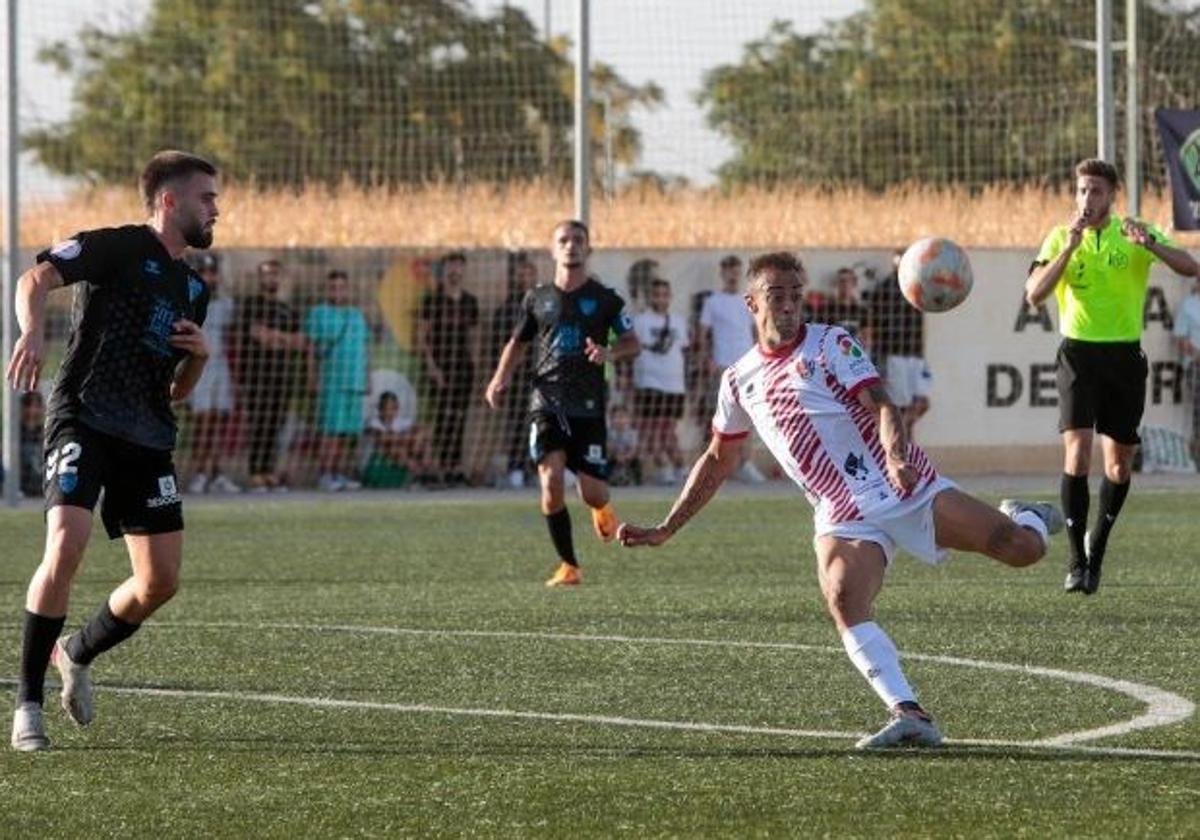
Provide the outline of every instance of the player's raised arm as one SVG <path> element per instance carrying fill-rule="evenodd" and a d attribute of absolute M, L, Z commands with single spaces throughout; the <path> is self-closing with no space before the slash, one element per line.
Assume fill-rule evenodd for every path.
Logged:
<path fill-rule="evenodd" d="M 630 548 L 644 545 L 657 546 L 665 542 L 712 499 L 720 487 L 738 468 L 741 462 L 741 443 L 746 435 L 726 436 L 714 434 L 708 447 L 695 463 L 681 492 L 668 515 L 660 524 L 650 527 L 641 527 L 627 523 L 621 527 L 618 537 L 622 545 Z"/>
<path fill-rule="evenodd" d="M 15 308 L 18 324 L 21 334 L 15 343 L 6 375 L 7 381 L 15 390 L 31 391 L 37 388 L 44 359 L 44 324 L 45 302 L 50 290 L 64 286 L 64 280 L 56 267 L 51 262 L 42 262 L 27 271 L 18 279 L 15 297 Z"/>

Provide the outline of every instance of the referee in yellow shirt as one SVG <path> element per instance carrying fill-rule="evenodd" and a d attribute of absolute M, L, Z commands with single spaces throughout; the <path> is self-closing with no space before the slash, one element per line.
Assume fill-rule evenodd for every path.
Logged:
<path fill-rule="evenodd" d="M 1148 365 L 1140 346 L 1144 302 L 1151 265 L 1160 260 L 1180 275 L 1191 276 L 1200 270 L 1194 258 L 1172 245 L 1162 231 L 1133 219 L 1123 219 L 1112 212 L 1118 181 L 1116 167 L 1100 159 L 1087 159 L 1076 165 L 1075 215 L 1069 224 L 1055 227 L 1044 241 L 1024 287 L 1029 304 L 1040 305 L 1052 292 L 1057 299 L 1062 340 L 1056 359 L 1061 431 L 1065 452 L 1061 494 L 1069 538 L 1070 561 L 1065 590 L 1096 593 L 1108 537 L 1128 493 L 1132 461 L 1140 440 L 1138 430 L 1143 413 Z M 1094 431 L 1100 435 L 1105 470 L 1099 490 L 1099 511 L 1094 528 L 1086 530 L 1090 501 L 1088 483 Z"/>

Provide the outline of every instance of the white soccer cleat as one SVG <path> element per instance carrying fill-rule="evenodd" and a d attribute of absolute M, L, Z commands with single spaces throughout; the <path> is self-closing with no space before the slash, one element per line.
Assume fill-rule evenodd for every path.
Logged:
<path fill-rule="evenodd" d="M 70 718 L 79 726 L 86 726 L 92 722 L 94 715 L 90 667 L 86 665 L 79 665 L 71 660 L 65 648 L 65 640 L 60 638 L 53 649 L 52 660 L 60 674 L 62 683 L 61 698 L 61 706 Z"/>
<path fill-rule="evenodd" d="M 1065 520 L 1060 510 L 1054 504 L 1038 502 L 1028 502 L 1012 499 L 1001 500 L 999 507 L 1000 512 L 1012 519 L 1019 513 L 1027 511 L 1032 513 L 1042 520 L 1049 535 L 1053 535 L 1061 531 L 1065 526 Z"/>
<path fill-rule="evenodd" d="M 205 473 L 197 473 L 188 484 L 187 493 L 197 495 L 206 493 L 208 489 L 208 479 Z"/>
<path fill-rule="evenodd" d="M 44 717 L 43 710 L 40 704 L 28 700 L 18 705 L 14 711 L 11 744 L 15 750 L 26 752 L 42 751 L 50 748 L 50 742 L 45 732 Z"/>
<path fill-rule="evenodd" d="M 879 749 L 901 747 L 936 747 L 942 744 L 943 736 L 932 719 L 910 713 L 894 711 L 891 720 L 878 732 L 860 739 L 856 744 L 857 749 Z"/>

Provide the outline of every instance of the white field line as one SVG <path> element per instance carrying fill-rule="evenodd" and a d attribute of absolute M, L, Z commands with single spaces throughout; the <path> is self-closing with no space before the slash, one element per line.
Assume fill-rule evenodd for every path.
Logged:
<path fill-rule="evenodd" d="M 1146 704 L 1146 711 L 1126 721 L 1094 729 L 1067 733 L 1031 741 L 956 740 L 960 744 L 1032 747 L 1056 747 L 1077 746 L 1089 741 L 1185 721 L 1195 713 L 1195 704 L 1181 696 L 1157 687 L 1090 673 L 940 655 L 904 653 L 905 658 L 957 666 L 1030 675 L 1087 685 L 1117 692 Z M 156 625 L 165 628 L 270 629 L 324 633 L 352 633 L 368 635 L 426 636 L 624 643 L 702 647 L 806 651 L 836 654 L 845 653 L 839 647 L 786 643 L 590 634 L 572 634 L 526 631 L 451 630 L 344 625 L 326 625 L 289 623 L 181 622 Z M 495 716 L 517 717 L 528 716 L 539 719 L 602 722 L 620 725 L 689 729 L 707 727 L 706 731 L 751 732 L 761 734 L 785 734 L 840 738 L 856 737 L 855 733 L 830 733 L 822 735 L 802 730 L 681 723 L 618 718 L 497 711 Z M 1113 748 L 1102 748 L 1106 754 L 1165 755 L 1162 751 Z M 488 710 L 459 710 L 439 709 L 446 713 L 483 714 Z M 412 711 L 438 711 L 436 707 L 404 707 Z M 1169 752 L 1179 757 L 1200 757 L 1200 753 Z"/>

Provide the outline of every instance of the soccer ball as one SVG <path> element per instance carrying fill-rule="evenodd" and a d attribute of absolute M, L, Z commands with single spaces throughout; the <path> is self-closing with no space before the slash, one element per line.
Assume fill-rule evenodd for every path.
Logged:
<path fill-rule="evenodd" d="M 930 237 L 919 240 L 907 248 L 900 260 L 898 271 L 899 286 L 904 297 L 915 307 L 924 312 L 934 313 L 947 311 L 961 304 L 968 297 L 973 285 L 973 274 L 966 252 L 950 239 Z"/>

